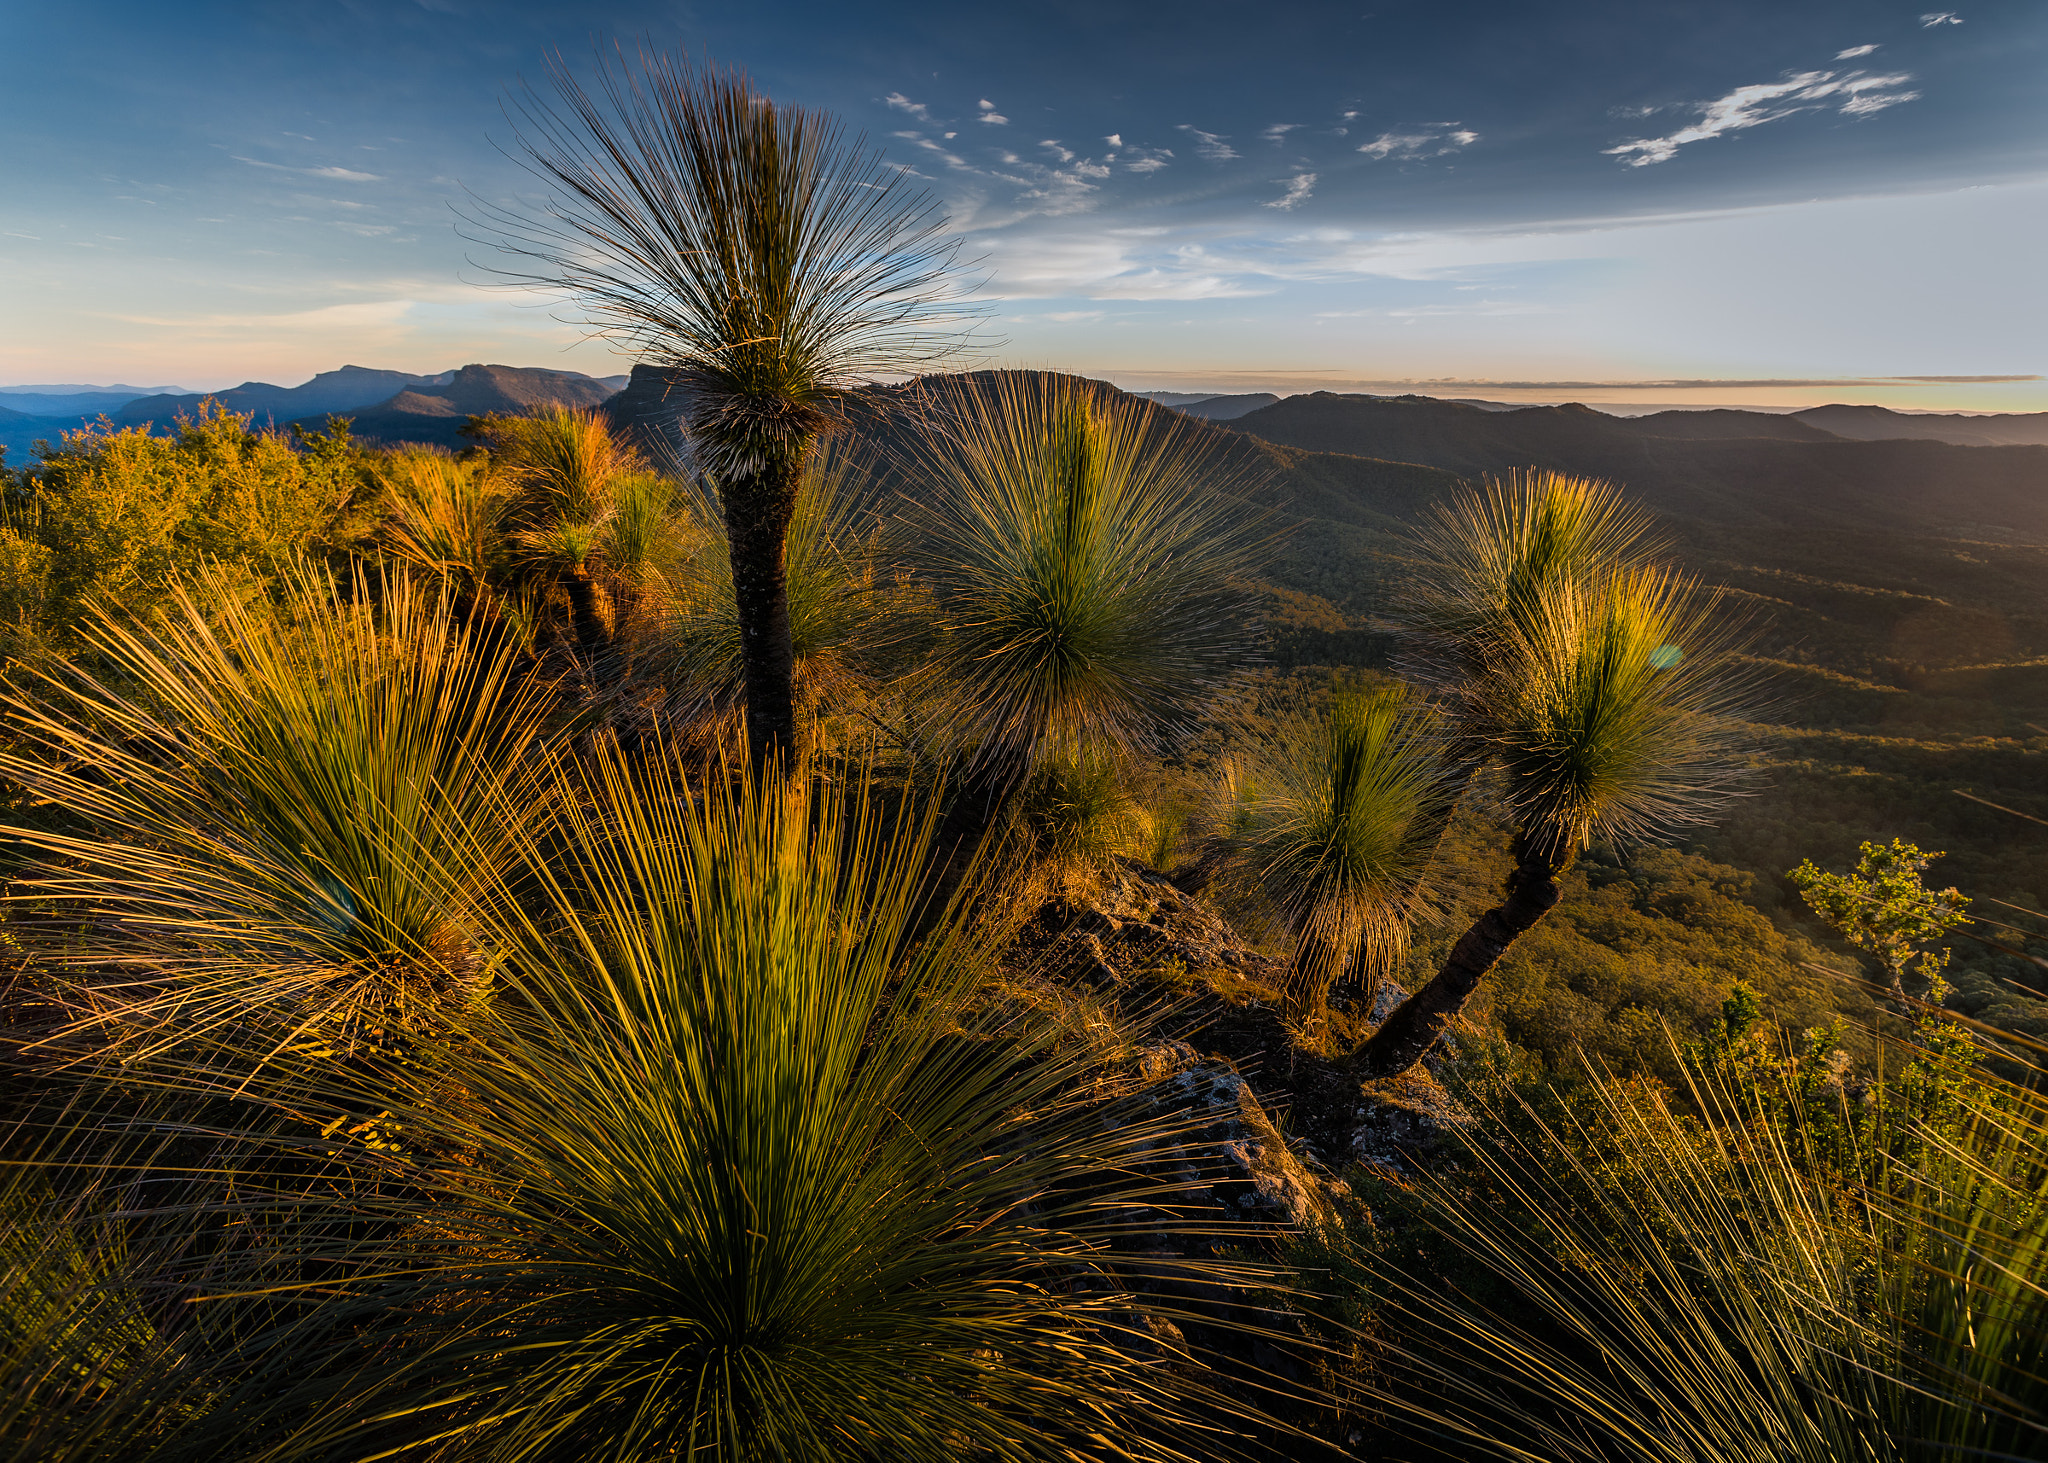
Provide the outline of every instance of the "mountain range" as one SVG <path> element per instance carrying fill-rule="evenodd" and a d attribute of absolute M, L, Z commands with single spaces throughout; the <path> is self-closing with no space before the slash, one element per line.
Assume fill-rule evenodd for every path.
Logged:
<path fill-rule="evenodd" d="M 253 417 L 258 426 L 321 426 L 329 415 L 349 415 L 359 436 L 385 441 L 415 441 L 454 445 L 469 415 L 523 410 L 543 404 L 594 406 L 626 386 L 627 376 L 596 378 L 576 372 L 491 365 L 471 365 L 430 375 L 348 366 L 322 373 L 295 388 L 251 381 L 230 389 L 205 393 L 168 389 L 72 387 L 0 388 L 0 444 L 19 462 L 39 439 L 53 441 L 104 416 L 117 428 L 145 426 L 162 432 L 209 400 Z"/>

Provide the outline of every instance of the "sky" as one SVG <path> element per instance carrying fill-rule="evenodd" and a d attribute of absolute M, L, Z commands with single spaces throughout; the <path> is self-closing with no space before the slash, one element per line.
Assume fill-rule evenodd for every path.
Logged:
<path fill-rule="evenodd" d="M 0 3 L 0 49 L 14 61 L 0 99 L 0 384 L 289 385 L 344 363 L 427 373 L 475 361 L 617 374 L 631 363 L 579 322 L 572 302 L 492 286 L 501 257 L 462 235 L 460 209 L 539 204 L 506 107 L 524 83 L 545 89 L 549 54 L 587 73 L 595 46 L 642 43 L 744 68 L 777 100 L 827 109 L 945 207 L 985 318 L 969 363 L 1075 370 L 1135 389 L 1418 391 L 1505 400 L 1791 407 L 1838 400 L 1937 410 L 2048 411 L 2048 296 L 2040 266 L 2048 209 L 2048 4 L 1709 0 L 1122 4 L 1107 0 L 1012 3 L 621 3 L 602 6 L 421 0 L 27 4 Z"/>

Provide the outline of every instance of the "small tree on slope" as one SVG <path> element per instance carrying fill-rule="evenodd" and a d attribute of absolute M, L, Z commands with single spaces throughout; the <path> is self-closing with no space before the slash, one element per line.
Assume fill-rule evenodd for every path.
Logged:
<path fill-rule="evenodd" d="M 1423 535 L 1407 625 L 1410 673 L 1441 696 L 1452 723 L 1451 754 L 1465 782 L 1487 769 L 1497 772 L 1514 839 L 1515 866 L 1501 900 L 1459 938 L 1440 972 L 1395 1010 L 1354 1059 L 1368 1078 L 1398 1075 L 1425 1057 L 1508 948 L 1557 904 L 1559 879 L 1594 838 L 1645 839 L 1702 819 L 1737 770 L 1726 713 L 1736 684 L 1728 672 L 1728 642 L 1694 582 L 1656 559 L 1646 543 L 1645 524 L 1605 483 L 1533 472 L 1449 504 Z"/>

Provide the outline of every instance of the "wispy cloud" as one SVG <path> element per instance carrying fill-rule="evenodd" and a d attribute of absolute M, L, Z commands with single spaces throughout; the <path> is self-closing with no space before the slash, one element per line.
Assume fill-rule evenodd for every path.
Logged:
<path fill-rule="evenodd" d="M 380 175 L 333 166 L 306 168 L 291 167 L 234 154 L 229 155 L 234 160 L 258 168 L 342 181 L 357 182 L 381 181 Z"/>
<path fill-rule="evenodd" d="M 1623 158 L 1633 168 L 1668 161 L 1682 146 L 1773 122 L 1799 113 L 1834 106 L 1845 115 L 1866 115 L 1918 98 L 1921 93 L 1902 90 L 1913 79 L 1909 73 L 1874 75 L 1857 70 L 1842 74 L 1826 71 L 1796 73 L 1776 82 L 1742 86 L 1704 105 L 1699 121 L 1661 137 L 1636 139 L 1602 151 L 1607 155 Z"/>
<path fill-rule="evenodd" d="M 1062 164 L 1068 163 L 1074 160 L 1076 154 L 1065 147 L 1056 139 L 1046 139 L 1039 142 L 1040 147 L 1052 153 L 1058 162 Z"/>
<path fill-rule="evenodd" d="M 902 111 L 923 121 L 930 122 L 929 110 L 925 104 L 915 102 L 898 92 L 892 92 L 883 99 L 886 105 L 892 109 Z"/>
<path fill-rule="evenodd" d="M 1964 23 L 1963 19 L 1954 12 L 1943 11 L 1922 14 L 1918 19 L 1923 28 L 1932 28 L 1945 25 L 1960 25 Z"/>
<path fill-rule="evenodd" d="M 1877 44 L 1864 44 L 1845 49 L 1837 53 L 1834 59 L 1839 61 L 1853 59 L 1872 54 L 1880 48 Z"/>
<path fill-rule="evenodd" d="M 1426 124 L 1422 130 L 1405 133 L 1385 132 L 1375 139 L 1359 146 L 1357 150 L 1375 160 L 1397 159 L 1410 160 L 1438 157 L 1458 151 L 1479 140 L 1478 134 L 1453 123 Z"/>
<path fill-rule="evenodd" d="M 1277 144 L 1283 142 L 1287 133 L 1298 128 L 1302 124 L 1285 123 L 1272 125 L 1262 130 L 1260 135 L 1264 140 Z"/>
<path fill-rule="evenodd" d="M 961 171 L 978 171 L 962 157 L 919 133 L 912 131 L 900 131 L 891 134 L 937 156 L 944 161 L 949 168 Z M 955 135 L 948 132 L 947 137 Z"/>
<path fill-rule="evenodd" d="M 1261 206 L 1289 211 L 1311 197 L 1313 188 L 1317 180 L 1317 174 L 1310 172 L 1301 172 L 1286 181 L 1286 190 L 1281 198 L 1267 202 Z"/>
<path fill-rule="evenodd" d="M 1215 161 L 1224 161 L 1237 158 L 1240 154 L 1227 143 L 1224 136 L 1200 130 L 1189 124 L 1179 124 L 1177 129 L 1187 133 L 1194 139 L 1197 151 L 1202 157 Z"/>
<path fill-rule="evenodd" d="M 979 121 L 986 124 L 997 125 L 1008 125 L 1009 119 L 998 112 L 990 101 L 983 99 L 977 103 L 980 110 Z"/>

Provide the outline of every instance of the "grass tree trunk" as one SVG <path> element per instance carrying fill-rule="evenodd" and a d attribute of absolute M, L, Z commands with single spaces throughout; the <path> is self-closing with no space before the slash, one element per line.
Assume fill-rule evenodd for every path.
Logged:
<path fill-rule="evenodd" d="M 986 758 L 970 766 L 953 785 L 947 808 L 934 835 L 929 901 L 933 918 L 957 892 L 988 838 L 1028 778 L 1031 764 L 1027 755 L 1010 754 Z"/>
<path fill-rule="evenodd" d="M 1399 1005 L 1353 1060 L 1355 1068 L 1368 1080 L 1396 1076 L 1415 1066 L 1436 1046 L 1446 1028 L 1462 1012 L 1479 983 L 1520 936 L 1542 919 L 1560 900 L 1556 869 L 1544 858 L 1524 853 L 1509 881 L 1504 901 L 1487 911 L 1455 944 L 1443 967 L 1432 980 Z"/>
<path fill-rule="evenodd" d="M 568 575 L 564 586 L 569 603 L 571 628 L 578 656 L 586 666 L 591 666 L 604 646 L 607 637 L 598 603 L 600 588 L 583 566 L 576 566 Z"/>
<path fill-rule="evenodd" d="M 1347 956 L 1326 937 L 1313 929 L 1304 929 L 1298 937 L 1294 957 L 1286 974 L 1285 997 L 1289 1014 L 1298 1020 L 1322 1014 L 1326 1008 L 1331 988 L 1339 974 L 1348 964 Z"/>
<path fill-rule="evenodd" d="M 798 470 L 779 466 L 757 476 L 744 490 L 726 494 L 725 515 L 746 697 L 745 719 L 750 760 L 757 769 L 772 763 L 786 764 L 795 747 L 794 652 L 787 583 L 786 538 L 795 504 Z"/>

